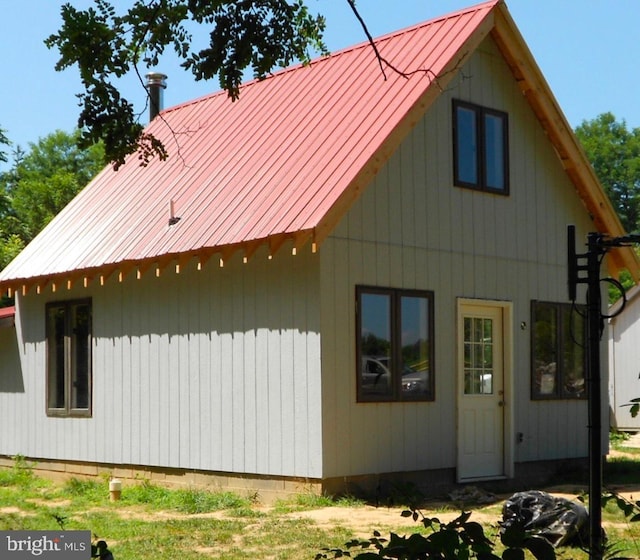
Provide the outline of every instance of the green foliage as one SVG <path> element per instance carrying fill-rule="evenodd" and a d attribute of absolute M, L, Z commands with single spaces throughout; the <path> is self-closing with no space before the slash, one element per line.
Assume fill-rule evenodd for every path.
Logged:
<path fill-rule="evenodd" d="M 14 463 L 11 469 L 0 469 L 0 487 L 11 486 L 16 486 L 24 489 L 33 487 L 38 481 L 33 472 L 33 464 L 29 463 L 23 456 L 19 455 L 13 457 Z"/>
<path fill-rule="evenodd" d="M 231 492 L 216 492 L 214 493 L 202 490 L 190 489 L 176 491 L 174 495 L 174 508 L 179 511 L 184 513 L 191 514 L 204 513 L 214 511 L 247 507 L 248 501 Z"/>
<path fill-rule="evenodd" d="M 100 481 L 92 479 L 79 479 L 74 477 L 66 481 L 63 487 L 63 493 L 74 498 L 76 500 L 94 504 L 107 501 L 108 491 L 108 483 L 105 481 Z"/>
<path fill-rule="evenodd" d="M 297 494 L 291 498 L 276 500 L 275 509 L 278 513 L 288 513 L 298 511 L 303 511 L 320 508 L 337 506 L 342 507 L 356 507 L 364 503 L 353 496 L 342 496 L 337 498 L 330 495 L 319 495 L 311 492 Z"/>
<path fill-rule="evenodd" d="M 609 440 L 610 444 L 614 447 L 618 447 L 623 444 L 630 439 L 630 435 L 626 432 L 623 432 L 615 430 L 611 430 L 609 433 Z"/>
<path fill-rule="evenodd" d="M 182 66 L 193 73 L 196 80 L 218 77 L 221 85 L 234 100 L 239 96 L 239 89 L 245 69 L 251 69 L 255 78 L 264 78 L 276 67 L 290 64 L 294 60 L 309 61 L 311 49 L 327 52 L 322 40 L 325 23 L 323 16 L 311 16 L 302 0 L 136 0 L 126 13 L 118 15 L 108 0 L 95 0 L 95 7 L 79 10 L 65 3 L 61 11 L 63 24 L 60 30 L 44 41 L 49 48 L 57 48 L 61 56 L 55 68 L 61 70 L 74 65 L 78 66 L 84 92 L 79 94 L 81 109 L 78 125 L 82 131 L 81 144 L 86 147 L 102 139 L 107 157 L 118 168 L 128 155 L 138 150 L 143 166 L 155 155 L 164 160 L 168 155 L 163 144 L 151 135 L 144 133 L 130 102 L 122 96 L 112 81 L 132 71 L 140 74 L 137 66 L 154 67 L 166 48 L 172 48 L 183 62 Z M 189 23 L 207 26 L 210 30 L 209 43 L 201 48 L 192 48 L 192 36 L 187 28 Z"/>
<path fill-rule="evenodd" d="M 635 284 L 633 279 L 630 273 L 626 270 L 622 270 L 620 273 L 619 281 L 622 285 L 626 293 Z M 611 283 L 608 283 L 608 299 L 609 305 L 614 303 L 624 295 L 621 292 L 618 287 Z"/>
<path fill-rule="evenodd" d="M 623 515 L 631 522 L 636 522 L 640 521 L 640 500 L 632 501 L 634 500 L 629 500 L 616 493 L 610 492 L 605 492 L 602 497 L 602 504 L 604 508 L 609 504 L 614 504 Z"/>
<path fill-rule="evenodd" d="M 19 235 L 14 233 L 6 235 L 2 229 L 0 229 L 0 270 L 7 266 L 20 252 L 25 246 L 25 242 Z"/>
<path fill-rule="evenodd" d="M 640 411 L 640 398 L 634 398 L 630 400 L 630 402 L 620 406 L 626 406 L 630 407 L 630 414 L 632 418 L 636 417 Z"/>
<path fill-rule="evenodd" d="M 10 142 L 6 136 L 4 130 L 0 128 L 0 146 L 10 146 Z M 0 150 L 0 162 L 6 162 L 8 161 L 6 153 L 2 150 Z"/>
<path fill-rule="evenodd" d="M 377 530 L 368 540 L 354 539 L 346 543 L 347 550 L 339 548 L 326 548 L 315 556 L 316 560 L 332 558 L 352 557 L 351 550 L 358 549 L 366 551 L 353 557 L 361 560 L 386 559 L 425 560 L 431 559 L 448 560 L 476 558 L 480 560 L 520 560 L 525 558 L 523 551 L 527 550 L 538 560 L 554 560 L 556 556 L 553 547 L 545 540 L 516 525 L 506 528 L 501 535 L 502 544 L 506 547 L 501 557 L 494 554 L 494 545 L 485 534 L 482 526 L 475 522 L 470 521 L 471 512 L 463 512 L 455 519 L 445 524 L 437 518 L 426 517 L 414 508 L 402 512 L 402 517 L 412 517 L 414 521 L 420 521 L 425 528 L 432 531 L 426 535 L 415 533 L 405 537 L 391 532 L 389 539 L 383 538 Z"/>
<path fill-rule="evenodd" d="M 154 484 L 146 480 L 142 480 L 136 485 L 125 487 L 122 492 L 121 502 L 126 504 L 147 506 L 173 510 L 189 514 L 202 513 L 231 509 L 240 509 L 249 505 L 250 501 L 230 492 L 210 492 L 205 490 L 187 489 L 172 490 Z"/>
<path fill-rule="evenodd" d="M 634 231 L 639 227 L 640 211 L 640 128 L 628 129 L 625 120 L 617 121 L 613 113 L 607 112 L 590 121 L 583 121 L 575 131 L 598 177 L 618 214 L 623 226 L 628 233 Z"/>

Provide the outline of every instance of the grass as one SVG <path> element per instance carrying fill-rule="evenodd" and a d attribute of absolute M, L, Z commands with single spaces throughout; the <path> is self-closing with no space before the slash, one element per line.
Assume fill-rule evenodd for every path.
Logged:
<path fill-rule="evenodd" d="M 402 534 L 429 532 L 418 524 L 409 526 L 398 516 L 397 526 L 376 526 L 346 522 L 365 504 L 351 497 L 337 499 L 305 493 L 278 502 L 271 508 L 260 507 L 254 499 L 227 492 L 212 492 L 196 489 L 169 490 L 144 480 L 124 485 L 120 502 L 109 502 L 108 479 L 90 480 L 72 479 L 63 484 L 55 484 L 34 475 L 30 464 L 17 457 L 12 469 L 0 469 L 0 530 L 91 530 L 95 538 L 107 541 L 117 560 L 166 559 L 194 560 L 199 559 L 254 559 L 287 560 L 311 559 L 324 548 L 344 548 L 344 544 L 355 537 L 368 538 L 376 528 L 386 537 L 392 531 Z M 640 557 L 640 524 L 630 523 L 613 503 L 607 503 L 602 515 L 611 547 L 626 551 L 626 557 Z M 640 449 L 626 448 L 622 440 L 614 445 L 625 454 L 607 462 L 604 476 L 608 484 L 636 484 L 640 492 Z M 498 543 L 502 500 L 492 505 L 473 507 L 472 521 L 478 520 L 491 540 Z M 449 504 L 426 502 L 422 511 L 428 517 L 455 517 L 458 511 Z M 303 512 L 336 507 L 336 518 L 321 523 L 305 516 Z M 557 550 L 557 557 L 566 560 L 587 560 L 589 555 L 580 549 L 564 548 Z"/>
<path fill-rule="evenodd" d="M 120 502 L 109 502 L 108 480 L 72 479 L 63 484 L 55 484 L 35 476 L 27 463 L 18 458 L 12 469 L 0 469 L 0 530 L 91 530 L 95 540 L 105 540 L 118 560 L 163 559 L 247 559 L 264 558 L 283 559 L 312 558 L 324 546 L 339 546 L 353 536 L 351 531 L 341 527 L 329 530 L 318 527 L 309 519 L 290 517 L 289 513 L 330 506 L 345 507 L 360 505 L 357 501 L 339 500 L 303 494 L 267 510 L 258 506 L 255 501 L 230 492 L 214 492 L 195 489 L 170 490 L 141 479 L 137 484 L 124 486 Z"/>

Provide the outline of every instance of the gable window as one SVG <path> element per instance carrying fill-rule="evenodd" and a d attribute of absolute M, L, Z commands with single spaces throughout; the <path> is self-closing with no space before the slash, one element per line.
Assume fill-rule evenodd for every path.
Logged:
<path fill-rule="evenodd" d="M 532 318 L 532 338 L 531 342 L 532 362 L 532 399 L 567 399 L 586 398 L 585 367 L 586 328 L 584 307 L 567 304 L 533 301 L 531 310 Z"/>
<path fill-rule="evenodd" d="M 454 184 L 458 186 L 507 195 L 509 191 L 508 170 L 508 118 L 506 113 L 465 102 L 453 100 L 454 172 Z"/>
<path fill-rule="evenodd" d="M 434 400 L 434 367 L 433 306 L 433 292 L 423 291 L 359 287 L 356 291 L 357 308 L 357 397 L 359 402 L 388 401 Z"/>
<path fill-rule="evenodd" d="M 91 353 L 92 325 L 91 300 L 78 300 L 74 301 L 49 303 L 46 308 L 47 374 L 47 413 L 51 416 L 90 416 L 92 396 L 92 362 Z"/>

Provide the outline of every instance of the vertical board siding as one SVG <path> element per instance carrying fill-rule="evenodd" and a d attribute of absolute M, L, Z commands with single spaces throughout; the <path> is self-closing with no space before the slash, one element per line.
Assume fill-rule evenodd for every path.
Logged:
<path fill-rule="evenodd" d="M 286 245 L 270 260 L 264 247 L 245 266 L 237 254 L 220 269 L 214 259 L 198 272 L 193 261 L 176 274 L 171 267 L 146 273 L 140 281 L 132 272 L 121 282 L 111 276 L 106 285 L 18 296 L 17 328 L 0 331 L 0 347 L 9 357 L 0 364 L 0 423 L 14 428 L 0 434 L 0 454 L 21 454 L 36 457 L 315 478 L 456 467 L 456 303 L 458 298 L 504 300 L 513 305 L 513 432 L 524 436 L 513 450 L 516 462 L 586 456 L 586 404 L 572 401 L 531 401 L 530 396 L 530 329 L 530 300 L 566 301 L 566 224 L 575 223 L 580 240 L 594 227 L 549 142 L 492 41 L 487 39 L 411 132 L 315 255 L 303 250 L 294 258 Z M 435 293 L 435 401 L 427 403 L 356 403 L 355 288 L 358 284 L 429 290 Z M 46 417 L 45 334 L 44 310 L 46 302 L 81 297 L 93 298 L 93 418 L 50 418 Z M 506 197 L 453 187 L 451 101 L 455 98 L 506 111 L 509 115 L 510 195 Z"/>
<path fill-rule="evenodd" d="M 244 265 L 238 256 L 221 268 L 211 262 L 199 272 L 192 262 L 177 275 L 169 265 L 157 278 L 153 269 L 138 280 L 133 272 L 121 282 L 112 277 L 105 285 L 17 298 L 23 323 L 14 329 L 0 330 L 0 348 L 13 348 L 14 358 L 0 365 L 0 420 L 18 428 L 0 440 L 0 453 L 44 458 L 158 466 L 269 475 L 286 475 L 315 478 L 321 476 L 320 344 L 318 292 L 318 257 L 309 253 L 294 256 L 285 247 L 269 261 L 265 249 Z M 47 418 L 46 413 L 44 310 L 46 301 L 69 299 L 93 297 L 93 418 Z"/>
<path fill-rule="evenodd" d="M 16 334 L 19 329 L 19 326 L 0 329 L 0 354 L 2 358 L 0 362 L 0 409 L 2 416 L 2 429 L 0 429 L 0 447 L 6 455 L 15 455 L 20 453 L 21 439 L 25 434 L 24 430 L 27 425 L 25 421 L 31 407 L 29 400 L 28 383 L 22 371 L 20 361 L 20 351 Z M 20 318 L 16 316 L 16 322 Z"/>
<path fill-rule="evenodd" d="M 638 318 L 640 311 L 640 299 L 637 285 L 630 294 L 623 312 L 610 320 L 609 338 L 608 342 L 609 350 L 609 394 L 613 427 L 622 430 L 636 431 L 640 430 L 640 416 L 632 417 L 628 404 L 632 399 L 640 397 L 640 343 L 640 322 Z"/>
<path fill-rule="evenodd" d="M 521 321 L 530 324 L 530 303 L 532 299 L 566 302 L 566 225 L 573 223 L 582 237 L 594 227 L 550 144 L 491 39 L 487 39 L 409 135 L 321 248 L 323 358 L 323 394 L 334 396 L 335 402 L 327 402 L 323 413 L 325 477 L 456 467 L 456 302 L 459 297 L 510 301 L 513 305 L 513 382 L 514 392 L 512 433 L 522 432 L 524 440 L 514 448 L 515 462 L 587 456 L 587 409 L 584 401 L 532 401 L 530 397 L 530 329 L 520 329 Z M 426 403 L 356 403 L 355 346 L 355 287 L 360 284 L 435 291 L 435 353 L 436 401 Z M 461 99 L 509 113 L 510 196 L 500 196 L 454 187 L 453 180 L 451 99 Z"/>

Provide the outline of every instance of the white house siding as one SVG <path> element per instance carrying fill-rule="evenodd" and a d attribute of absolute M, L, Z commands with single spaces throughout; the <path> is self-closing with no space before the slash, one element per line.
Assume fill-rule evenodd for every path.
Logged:
<path fill-rule="evenodd" d="M 566 226 L 575 223 L 580 241 L 593 225 L 549 142 L 492 41 L 488 39 L 417 125 L 321 248 L 322 333 L 324 473 L 326 477 L 456 467 L 456 298 L 475 298 L 510 301 L 513 306 L 513 402 L 506 403 L 514 419 L 512 434 L 522 433 L 523 441 L 513 446 L 514 462 L 587 456 L 587 407 L 584 401 L 531 401 L 530 396 L 530 303 L 534 299 L 566 303 Z M 356 403 L 355 342 L 355 285 L 366 285 L 433 290 L 435 297 L 435 353 L 436 401 L 427 403 Z M 481 193 L 453 186 L 451 103 L 454 98 L 509 112 L 510 192 L 509 197 Z"/>
<path fill-rule="evenodd" d="M 628 294 L 629 298 L 622 313 L 610 319 L 609 337 L 609 394 L 612 426 L 619 430 L 640 431 L 640 416 L 632 417 L 628 403 L 635 398 L 640 398 L 640 343 L 640 322 L 638 318 L 640 311 L 640 291 L 636 285 Z M 612 315 L 619 309 L 619 303 L 614 310 L 609 311 Z"/>
<path fill-rule="evenodd" d="M 285 247 L 270 260 L 265 249 L 259 252 L 245 265 L 237 255 L 221 269 L 214 258 L 199 272 L 193 262 L 180 274 L 175 274 L 172 264 L 158 278 L 151 269 L 139 281 L 133 271 L 120 283 L 115 275 L 101 288 L 97 281 L 88 288 L 77 287 L 18 298 L 19 315 L 25 319 L 17 328 L 24 387 L 21 398 L 5 390 L 20 386 L 11 367 L 0 366 L 0 424 L 15 426 L 14 432 L 0 440 L 0 454 L 19 453 L 36 458 L 172 467 L 252 474 L 317 477 L 321 475 L 320 354 L 318 279 L 318 257 L 309 252 L 296 257 Z M 47 418 L 45 407 L 45 333 L 44 310 L 46 301 L 93 297 L 93 418 Z"/>
<path fill-rule="evenodd" d="M 0 328 L 0 411 L 8 410 L 8 407 L 22 409 L 27 406 L 27 389 L 25 383 L 25 379 L 21 370 L 15 327 Z M 7 450 L 7 454 L 14 455 L 19 452 L 20 442 L 20 418 L 14 415 L 2 414 L 2 421 L 0 431 L 0 447 Z"/>

